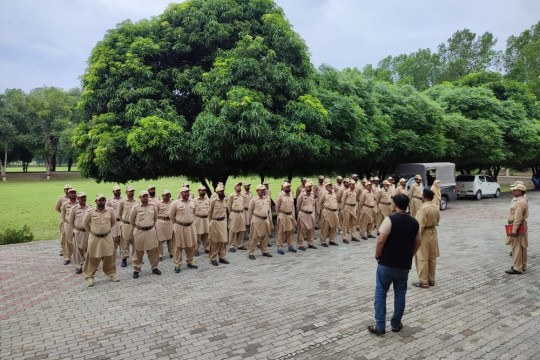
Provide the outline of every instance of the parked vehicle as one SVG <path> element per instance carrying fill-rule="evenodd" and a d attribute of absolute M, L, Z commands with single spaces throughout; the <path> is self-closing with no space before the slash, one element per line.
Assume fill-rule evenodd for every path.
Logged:
<path fill-rule="evenodd" d="M 408 179 L 407 184 L 407 188 L 410 188 L 410 186 L 414 180 L 414 176 L 418 174 L 422 176 L 422 183 L 424 187 L 431 187 L 433 183 L 436 179 L 440 180 L 441 199 L 440 210 L 445 210 L 447 207 L 449 202 L 457 199 L 455 176 L 455 164 L 447 162 L 441 162 L 437 163 L 411 163 L 399 164 L 396 168 L 396 175 L 400 178 Z"/>
<path fill-rule="evenodd" d="M 469 197 L 473 197 L 479 200 L 484 196 L 493 196 L 496 198 L 500 197 L 500 186 L 491 176 L 480 174 L 474 175 L 467 174 L 463 175 L 456 176 L 456 184 L 459 198 Z"/>

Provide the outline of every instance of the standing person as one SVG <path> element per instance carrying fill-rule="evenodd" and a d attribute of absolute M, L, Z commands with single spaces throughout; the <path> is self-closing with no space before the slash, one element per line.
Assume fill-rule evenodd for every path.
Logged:
<path fill-rule="evenodd" d="M 210 220 L 209 225 L 209 234 L 210 250 L 209 257 L 210 261 L 213 266 L 218 266 L 218 263 L 229 264 L 229 261 L 225 259 L 227 247 L 227 199 L 226 199 L 223 186 L 219 185 L 216 188 L 216 196 L 210 200 L 210 206 L 208 212 L 208 216 Z"/>
<path fill-rule="evenodd" d="M 298 198 L 302 193 L 305 189 L 306 184 L 307 180 L 307 178 L 303 177 L 301 179 L 301 183 L 297 188 L 295 194 L 295 198 L 298 199 Z"/>
<path fill-rule="evenodd" d="M 257 195 L 250 202 L 248 210 L 248 214 L 251 223 L 249 240 L 247 253 L 250 260 L 255 260 L 254 251 L 257 245 L 260 244 L 260 248 L 263 256 L 268 257 L 272 257 L 272 255 L 267 252 L 267 246 L 270 233 L 270 227 L 268 219 L 271 215 L 270 199 L 265 196 L 266 188 L 264 184 L 261 184 L 256 187 Z"/>
<path fill-rule="evenodd" d="M 121 227 L 121 256 L 122 258 L 121 267 L 127 267 L 127 259 L 130 254 L 130 244 L 131 246 L 131 253 L 133 253 L 134 244 L 133 241 L 133 228 L 130 223 L 130 212 L 137 202 L 134 197 L 134 187 L 128 186 L 126 190 L 126 198 L 123 198 L 119 203 L 116 218 L 120 218 L 122 222 Z"/>
<path fill-rule="evenodd" d="M 86 213 L 93 207 L 85 202 L 87 198 L 85 192 L 79 192 L 77 195 L 78 204 L 71 208 L 69 216 L 69 224 L 74 229 L 73 244 L 73 260 L 76 267 L 75 274 L 81 274 L 84 261 L 87 252 L 89 233 L 84 228 L 84 221 Z"/>
<path fill-rule="evenodd" d="M 385 217 L 386 217 L 392 214 L 392 193 L 390 189 L 390 184 L 387 180 L 383 180 L 383 187 L 378 191 L 375 199 L 377 206 L 378 210 L 377 217 L 377 229 L 379 229 Z"/>
<path fill-rule="evenodd" d="M 283 182 L 282 187 L 283 191 L 278 197 L 276 201 L 277 222 L 276 226 L 278 254 L 284 255 L 283 244 L 285 241 L 288 246 L 288 251 L 295 253 L 297 252 L 293 245 L 294 230 L 296 226 L 294 200 L 294 198 L 291 193 L 291 184 L 288 182 Z"/>
<path fill-rule="evenodd" d="M 196 232 L 197 238 L 197 242 L 194 253 L 194 256 L 200 256 L 199 249 L 202 245 L 205 252 L 209 254 L 210 246 L 208 237 L 209 235 L 209 226 L 208 211 L 210 207 L 210 200 L 206 195 L 206 189 L 203 185 L 199 185 L 198 192 L 199 197 L 195 201 L 195 215 L 194 224 Z"/>
<path fill-rule="evenodd" d="M 320 242 L 323 247 L 329 247 L 326 243 L 326 238 L 329 237 L 329 245 L 339 246 L 335 241 L 335 236 L 339 222 L 338 213 L 337 215 L 338 206 L 337 199 L 333 189 L 332 183 L 330 179 L 326 179 L 324 182 L 325 188 L 325 192 L 321 194 L 319 201 L 319 206 L 321 210 L 321 223 Z"/>
<path fill-rule="evenodd" d="M 236 252 L 236 247 L 240 250 L 248 250 L 243 245 L 244 235 L 245 229 L 244 200 L 241 192 L 242 186 L 242 182 L 237 182 L 234 186 L 234 192 L 230 194 L 228 202 L 229 224 L 229 252 Z"/>
<path fill-rule="evenodd" d="M 390 176 L 387 180 L 389 183 L 389 190 L 391 194 L 391 198 L 392 196 L 393 198 L 396 187 L 394 178 Z"/>
<path fill-rule="evenodd" d="M 441 184 L 440 180 L 436 179 L 433 183 L 430 189 L 434 194 L 434 201 L 436 205 L 440 206 L 442 195 L 441 197 L 440 182 Z"/>
<path fill-rule="evenodd" d="M 314 244 L 315 216 L 314 212 L 315 210 L 315 199 L 312 192 L 313 184 L 311 180 L 305 182 L 304 191 L 297 197 L 297 218 L 298 224 L 297 245 L 299 250 L 306 251 L 306 249 L 303 245 L 303 240 L 306 239 L 308 244 L 308 248 L 317 249 L 317 248 Z"/>
<path fill-rule="evenodd" d="M 411 216 L 415 217 L 418 210 L 422 204 L 423 188 L 422 181 L 422 177 L 419 175 L 415 175 L 414 180 L 410 188 L 409 193 L 409 202 L 410 212 Z"/>
<path fill-rule="evenodd" d="M 511 232 L 507 237 L 506 244 L 512 246 L 513 265 L 511 269 L 504 271 L 509 274 L 521 274 L 526 270 L 527 262 L 528 232 L 527 219 L 529 215 L 528 204 L 528 200 L 525 195 L 526 191 L 526 187 L 522 184 L 514 184 L 516 185 L 510 188 L 514 197 L 509 210 L 508 219 L 508 224 L 511 224 Z"/>
<path fill-rule="evenodd" d="M 324 177 L 323 175 L 319 175 L 318 179 L 318 183 L 314 187 L 313 191 L 315 198 L 315 207 L 316 229 L 319 229 L 321 225 L 321 217 L 320 198 L 326 191 L 324 184 Z"/>
<path fill-rule="evenodd" d="M 374 299 L 375 317 L 375 323 L 367 327 L 369 331 L 377 335 L 385 334 L 386 322 L 386 301 L 387 293 L 391 284 L 393 285 L 394 295 L 394 311 L 391 321 L 392 332 L 399 332 L 403 326 L 401 321 L 404 311 L 408 277 L 414 255 L 421 245 L 421 239 L 419 235 L 419 225 L 418 221 L 406 213 L 409 202 L 407 195 L 399 194 L 394 197 L 392 206 L 395 214 L 385 218 L 381 226 L 375 252 L 375 258 L 378 263 L 376 274 L 376 287 Z"/>
<path fill-rule="evenodd" d="M 428 288 L 435 285 L 436 258 L 440 256 L 438 242 L 438 236 L 436 226 L 438 225 L 440 213 L 439 208 L 433 201 L 434 193 L 427 188 L 423 189 L 422 204 L 416 213 L 416 217 L 420 226 L 421 245 L 415 257 L 415 263 L 418 275 L 418 282 L 415 282 L 411 285 L 421 288 Z"/>
<path fill-rule="evenodd" d="M 69 201 L 63 203 L 61 210 L 61 214 L 63 221 L 63 234 L 62 238 L 63 242 L 63 251 L 64 265 L 70 264 L 71 258 L 73 254 L 73 228 L 69 221 L 70 210 L 77 205 L 77 191 L 71 187 L 68 192 Z"/>
<path fill-rule="evenodd" d="M 106 207 L 112 208 L 114 213 L 117 214 L 118 210 L 119 203 L 123 198 L 121 195 L 121 188 L 115 184 L 112 189 L 113 196 L 108 199 L 106 203 Z M 114 253 L 116 257 L 117 250 L 120 249 L 119 253 L 121 254 L 121 220 L 118 216 L 116 219 L 116 223 L 111 230 L 111 234 L 115 247 Z"/>
<path fill-rule="evenodd" d="M 379 177 L 375 176 L 371 182 L 372 184 L 372 194 L 375 199 L 376 195 L 380 189 L 379 182 L 380 181 Z"/>
<path fill-rule="evenodd" d="M 334 185 L 334 192 L 336 193 L 336 197 L 339 204 L 337 205 L 341 204 L 341 199 L 343 192 L 349 187 L 344 187 L 343 183 L 343 179 L 342 176 L 337 176 L 336 181 L 336 185 Z M 340 207 L 338 206 L 338 219 L 339 219 L 338 232 L 340 234 L 342 234 L 342 226 L 343 222 L 342 217 L 342 213 Z"/>
<path fill-rule="evenodd" d="M 182 199 L 177 200 L 171 205 L 169 215 L 172 221 L 174 221 L 174 240 L 175 246 L 174 255 L 175 273 L 180 273 L 180 270 L 182 262 L 182 252 L 185 252 L 187 267 L 191 269 L 198 269 L 198 267 L 193 261 L 194 253 L 197 243 L 197 236 L 194 226 L 192 226 L 195 219 L 195 201 L 190 198 L 190 189 L 182 186 L 180 194 Z"/>
<path fill-rule="evenodd" d="M 175 247 L 173 243 L 173 223 L 170 217 L 170 209 L 172 205 L 171 196 L 170 191 L 166 189 L 162 191 L 162 200 L 157 202 L 156 206 L 158 214 L 157 219 L 156 225 L 156 229 L 158 241 L 158 252 L 160 261 L 163 261 L 163 253 L 164 243 L 167 243 L 167 247 L 168 253 L 170 258 L 173 258 L 174 251 Z"/>
<path fill-rule="evenodd" d="M 246 230 L 244 233 L 244 238 L 248 237 L 249 239 L 249 234 L 250 220 L 248 216 L 248 213 L 249 203 L 253 197 L 253 195 L 250 189 L 251 184 L 248 182 L 243 183 L 244 191 L 242 194 L 244 211 L 244 213 Z"/>
<path fill-rule="evenodd" d="M 145 251 L 151 266 L 152 273 L 156 275 L 161 275 L 161 271 L 158 269 L 159 261 L 158 241 L 155 226 L 157 220 L 158 212 L 154 203 L 150 202 L 148 191 L 142 190 L 139 196 L 140 202 L 133 207 L 130 213 L 130 224 L 134 229 L 133 233 L 134 239 L 133 262 L 132 260 L 133 272 L 133 278 L 138 279 L 142 266 L 143 258 Z"/>
<path fill-rule="evenodd" d="M 83 273 L 87 282 L 88 287 L 94 286 L 94 279 L 96 270 L 102 262 L 103 271 L 114 283 L 119 281 L 116 275 L 116 267 L 114 253 L 114 244 L 110 232 L 116 221 L 114 212 L 110 208 L 106 208 L 106 197 L 102 194 L 98 194 L 95 200 L 97 207 L 88 210 L 84 219 L 83 227 L 89 234 L 87 254 L 84 264 Z"/>
<path fill-rule="evenodd" d="M 358 206 L 360 209 L 360 216 L 359 221 L 360 231 L 360 235 L 362 239 L 366 240 L 369 238 L 375 238 L 371 233 L 373 228 L 374 216 L 373 210 L 376 204 L 371 191 L 371 186 L 372 186 L 370 182 L 366 182 L 364 190 L 359 193 L 359 197 Z"/>
<path fill-rule="evenodd" d="M 69 188 L 70 190 L 72 186 L 70 184 L 66 184 L 63 189 L 64 193 L 64 194 L 59 196 L 56 202 L 55 207 L 55 211 L 56 211 L 60 214 L 59 221 L 59 231 L 61 239 L 60 248 L 60 256 L 63 256 L 64 240 L 64 220 L 61 215 L 61 211 L 62 205 L 70 200 L 68 194 Z"/>
<path fill-rule="evenodd" d="M 155 186 L 151 184 L 151 185 L 148 186 L 149 202 L 150 202 L 156 205 L 160 202 L 160 200 L 159 196 L 156 196 L 156 190 Z"/>
<path fill-rule="evenodd" d="M 404 178 L 400 178 L 399 183 L 394 192 L 394 196 L 396 196 L 398 194 L 402 194 L 408 196 L 408 193 L 406 185 L 407 180 Z"/>
<path fill-rule="evenodd" d="M 340 209 L 343 216 L 343 243 L 349 243 L 348 237 L 348 233 L 351 232 L 351 240 L 357 242 L 359 241 L 356 236 L 357 214 L 357 193 L 355 188 L 356 182 L 352 179 L 349 183 L 349 188 L 344 191 L 341 197 Z"/>

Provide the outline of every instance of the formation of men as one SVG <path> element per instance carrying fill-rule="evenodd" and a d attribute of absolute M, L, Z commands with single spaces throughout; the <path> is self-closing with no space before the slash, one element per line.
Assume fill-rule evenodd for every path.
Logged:
<path fill-rule="evenodd" d="M 211 265 L 228 264 L 227 253 L 245 250 L 249 259 L 255 260 L 255 249 L 260 248 L 262 257 L 272 257 L 268 250 L 270 234 L 273 228 L 272 209 L 276 212 L 276 236 L 277 254 L 317 249 L 314 237 L 316 228 L 320 227 L 320 246 L 338 245 L 336 234 L 341 231 L 344 244 L 376 237 L 372 234 L 392 212 L 392 199 L 394 195 L 405 194 L 411 199 L 410 211 L 413 216 L 420 210 L 424 195 L 420 175 L 415 177 L 415 182 L 408 193 L 405 179 L 401 179 L 396 188 L 391 177 L 384 181 L 379 189 L 379 178 L 361 179 L 354 173 L 351 179 L 338 176 L 335 183 L 321 175 L 316 184 L 305 178 L 293 194 L 289 180 L 284 181 L 274 203 L 267 182 L 257 185 L 254 194 L 250 191 L 251 183 L 234 183 L 234 191 L 227 197 L 222 183 L 218 183 L 212 196 L 208 198 L 205 185 L 198 187 L 198 198 L 190 191 L 188 183 L 184 183 L 176 200 L 171 200 L 171 191 L 163 190 L 160 199 L 153 184 L 139 192 L 137 200 L 134 187 L 128 186 L 123 197 L 119 186 L 114 186 L 109 200 L 100 194 L 95 200 L 96 208 L 86 202 L 86 195 L 66 184 L 63 195 L 58 198 L 56 209 L 61 213 L 60 222 L 62 253 L 65 266 L 73 260 L 78 274 L 82 272 L 92 287 L 95 270 L 102 260 L 104 271 L 113 281 L 117 281 L 114 259 L 119 248 L 122 267 L 126 267 L 131 256 L 134 280 L 140 277 L 145 252 L 153 275 L 161 275 L 158 264 L 167 253 L 174 260 L 174 271 L 180 274 L 184 253 L 187 269 L 197 269 L 194 259 L 203 251 L 208 254 Z M 433 262 L 431 251 L 425 260 L 422 248 L 416 261 L 421 286 L 434 284 L 434 271 L 430 267 Z M 432 229 L 436 224 L 420 221 L 423 230 Z M 244 247 L 244 233 L 248 233 L 248 245 Z M 414 203 L 420 193 L 420 204 Z M 419 211 L 425 219 L 427 211 Z M 295 248 L 294 239 L 295 231 L 297 235 Z M 164 254 L 165 242 L 168 252 Z"/>

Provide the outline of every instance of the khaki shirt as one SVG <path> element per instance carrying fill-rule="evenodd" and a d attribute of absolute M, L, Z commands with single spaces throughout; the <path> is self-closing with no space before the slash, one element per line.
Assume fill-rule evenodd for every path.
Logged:
<path fill-rule="evenodd" d="M 248 226 L 250 225 L 250 220 L 248 216 L 248 212 L 249 204 L 253 196 L 252 192 L 248 191 L 246 191 L 242 193 L 243 203 L 244 211 L 245 225 Z"/>
<path fill-rule="evenodd" d="M 149 195 L 149 202 L 150 202 L 156 205 L 159 204 L 160 200 L 159 196 L 150 197 Z"/>
<path fill-rule="evenodd" d="M 525 234 L 521 234 L 516 237 L 512 237 L 508 236 L 507 239 L 506 244 L 511 244 L 515 241 L 519 241 L 521 247 L 528 247 L 528 239 L 527 220 L 529 215 L 528 204 L 528 200 L 526 196 L 522 196 L 518 197 L 514 197 L 512 200 L 508 216 L 508 223 L 513 224 L 512 229 L 512 234 L 517 234 L 521 224 L 525 227 Z"/>
<path fill-rule="evenodd" d="M 326 190 L 321 195 L 319 199 L 319 204 L 321 211 L 321 216 L 324 221 L 327 221 L 332 228 L 339 226 L 338 208 L 338 204 L 336 195 L 334 191 L 329 192 Z"/>
<path fill-rule="evenodd" d="M 194 200 L 195 204 L 195 217 L 194 222 L 196 234 L 200 235 L 209 233 L 209 222 L 208 213 L 210 206 L 210 199 L 205 196 L 201 201 L 200 197 Z"/>
<path fill-rule="evenodd" d="M 85 216 L 83 226 L 86 231 L 90 233 L 88 243 L 87 253 L 89 257 L 100 258 L 114 255 L 114 243 L 110 231 L 116 222 L 114 213 L 110 208 L 106 208 L 102 211 L 100 211 L 96 208 L 90 208 Z M 106 235 L 103 237 L 99 237 L 95 235 Z"/>
<path fill-rule="evenodd" d="M 256 237 L 268 236 L 270 233 L 270 223 L 271 219 L 270 200 L 265 196 L 262 198 L 256 195 L 250 202 L 248 210 L 248 215 L 251 220 L 251 227 L 250 231 L 254 233 Z"/>
<path fill-rule="evenodd" d="M 305 190 L 305 185 L 304 187 L 301 183 L 301 185 L 297 187 L 295 194 L 295 196 L 298 200 L 299 195 L 303 193 Z"/>
<path fill-rule="evenodd" d="M 241 232 L 246 230 L 245 224 L 244 205 L 244 200 L 242 194 L 234 192 L 230 194 L 228 203 L 229 219 L 229 227 L 230 231 L 234 233 Z"/>
<path fill-rule="evenodd" d="M 293 230 L 296 225 L 294 203 L 294 198 L 291 192 L 287 193 L 283 192 L 277 198 L 275 207 L 277 214 L 277 228 L 283 231 L 289 231 Z"/>
<path fill-rule="evenodd" d="M 408 192 L 406 186 L 398 186 L 394 191 L 393 196 L 395 196 L 399 194 L 402 194 L 408 196 Z"/>
<path fill-rule="evenodd" d="M 384 216 L 388 216 L 392 214 L 392 193 L 390 189 L 386 190 L 383 186 L 378 192 L 375 198 L 379 213 L 380 213 Z"/>
<path fill-rule="evenodd" d="M 171 221 L 174 221 L 174 235 L 176 247 L 184 248 L 188 248 L 196 246 L 197 240 L 194 223 L 195 219 L 195 200 L 190 200 L 186 201 L 180 200 L 175 200 L 171 205 L 169 214 Z"/>
<path fill-rule="evenodd" d="M 350 214 L 354 217 L 356 218 L 357 216 L 357 204 L 358 206 L 356 188 L 352 190 L 350 189 L 346 189 L 343 193 L 341 199 L 340 207 L 342 212 L 346 212 Z"/>
<path fill-rule="evenodd" d="M 85 217 L 87 213 L 92 207 L 91 205 L 87 204 L 82 208 L 79 203 L 71 208 L 69 216 L 69 225 L 73 228 L 74 236 L 74 241 L 78 246 L 80 248 L 86 248 L 88 242 L 89 234 L 84 228 L 84 223 Z"/>
<path fill-rule="evenodd" d="M 304 192 L 300 194 L 297 200 L 297 211 L 298 217 L 297 215 L 299 226 L 302 225 L 308 230 L 315 227 L 315 200 L 314 196 L 312 192 L 308 195 L 308 194 Z"/>
<path fill-rule="evenodd" d="M 137 203 L 132 209 L 130 213 L 130 225 L 133 227 L 134 245 L 135 250 L 144 251 L 152 250 L 158 246 L 157 234 L 155 226 L 157 220 L 158 212 L 155 204 L 149 201 L 147 205 L 143 205 L 142 203 Z M 141 229 L 143 228 L 151 228 L 149 229 Z"/>
<path fill-rule="evenodd" d="M 360 213 L 368 217 L 373 220 L 374 218 L 374 211 L 376 204 L 375 200 L 371 192 L 366 190 L 365 190 L 361 193 L 358 205 L 360 209 Z"/>
<path fill-rule="evenodd" d="M 108 207 L 112 209 L 115 214 L 117 214 L 120 201 L 125 198 L 121 197 L 117 198 L 113 196 L 108 199 L 106 203 L 106 207 Z M 117 222 L 111 231 L 111 235 L 112 237 L 116 237 L 121 236 L 121 220 L 118 216 L 116 219 Z"/>
<path fill-rule="evenodd" d="M 334 192 L 336 193 L 336 197 L 338 201 L 338 205 L 339 204 L 341 203 L 341 199 L 343 194 L 345 190 L 348 190 L 342 185 L 344 184 L 336 184 L 334 187 Z"/>
<path fill-rule="evenodd" d="M 122 221 L 121 228 L 121 234 L 124 240 L 129 240 L 133 239 L 133 228 L 130 223 L 130 214 L 132 209 L 138 202 L 136 199 L 130 200 L 126 197 L 121 200 L 118 205 L 118 209 L 116 214 L 116 218 L 118 218 Z"/>
<path fill-rule="evenodd" d="M 170 208 L 173 202 L 170 200 L 166 203 L 163 201 L 159 201 L 156 205 L 158 214 L 158 218 L 156 222 L 156 229 L 157 233 L 158 241 L 166 241 L 172 239 L 173 231 L 173 222 L 170 217 Z"/>
<path fill-rule="evenodd" d="M 221 200 L 218 196 L 210 200 L 210 206 L 208 211 L 209 225 L 209 240 L 214 242 L 227 243 L 227 215 L 226 211 L 227 207 L 227 202 L 226 198 Z"/>
<path fill-rule="evenodd" d="M 423 259 L 429 259 L 433 255 L 437 257 L 440 256 L 438 244 L 438 239 L 436 226 L 438 225 L 440 213 L 439 206 L 432 201 L 422 203 L 422 204 L 418 210 L 415 217 L 420 224 L 419 231 L 421 238 L 421 245 L 416 255 Z M 434 248 L 430 248 L 431 245 Z"/>
<path fill-rule="evenodd" d="M 315 197 L 315 199 L 319 199 L 326 191 L 326 189 L 324 185 L 320 183 L 317 182 L 313 187 L 313 193 Z"/>

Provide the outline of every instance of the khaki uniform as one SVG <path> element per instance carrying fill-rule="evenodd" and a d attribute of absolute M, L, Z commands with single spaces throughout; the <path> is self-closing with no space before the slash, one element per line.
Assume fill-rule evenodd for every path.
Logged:
<path fill-rule="evenodd" d="M 393 196 L 395 196 L 399 194 L 404 194 L 402 195 L 408 196 L 408 192 L 406 186 L 401 186 L 401 185 L 397 187 L 396 188 L 393 193 Z"/>
<path fill-rule="evenodd" d="M 175 267 L 180 267 L 182 263 L 183 250 L 186 255 L 186 262 L 188 265 L 193 263 L 194 252 L 197 244 L 197 236 L 194 224 L 195 218 L 195 200 L 190 200 L 186 201 L 180 200 L 175 200 L 171 206 L 169 215 L 173 223 L 175 248 L 173 256 Z"/>
<path fill-rule="evenodd" d="M 157 233 L 155 227 L 155 225 L 157 220 L 158 212 L 155 204 L 149 201 L 147 205 L 143 205 L 142 203 L 137 203 L 132 209 L 130 215 L 130 224 L 134 229 L 133 233 L 134 237 L 134 244 L 133 259 L 132 263 L 134 272 L 140 272 L 144 254 L 146 251 L 152 270 L 157 269 L 159 262 Z"/>
<path fill-rule="evenodd" d="M 414 217 L 415 217 L 418 210 L 422 204 L 423 186 L 414 182 L 411 186 L 409 192 L 408 197 L 409 195 L 409 203 L 410 215 Z"/>
<path fill-rule="evenodd" d="M 209 226 L 208 211 L 210 207 L 210 199 L 206 196 L 201 200 L 199 196 L 199 198 L 195 199 L 195 215 L 194 224 L 196 232 L 197 237 L 197 241 L 196 250 L 198 250 L 202 244 L 205 251 L 209 252 L 210 248 L 210 244 L 208 239 L 209 233 Z"/>
<path fill-rule="evenodd" d="M 315 197 L 315 211 L 316 225 L 320 225 L 321 215 L 320 201 L 319 201 L 321 196 L 326 192 L 326 189 L 324 185 L 320 183 L 316 183 L 313 187 L 313 193 Z"/>
<path fill-rule="evenodd" d="M 303 245 L 304 238 L 307 240 L 308 245 L 313 245 L 314 241 L 315 219 L 315 200 L 314 196 L 312 192 L 308 195 L 304 192 L 300 194 L 297 200 L 297 215 L 298 227 L 297 244 L 299 247 Z"/>
<path fill-rule="evenodd" d="M 253 195 L 251 191 L 245 191 L 242 193 L 244 212 L 246 228 L 250 225 L 250 219 L 248 216 L 248 212 L 249 204 L 251 200 L 253 197 Z"/>
<path fill-rule="evenodd" d="M 337 229 L 339 225 L 338 210 L 338 204 L 336 196 L 333 190 L 330 194 L 326 189 L 319 199 L 319 206 L 321 210 L 321 223 L 320 240 L 321 244 L 326 243 L 326 239 L 328 235 L 330 242 L 335 242 L 335 236 Z"/>
<path fill-rule="evenodd" d="M 270 231 L 270 224 L 269 219 L 271 219 L 271 204 L 269 199 L 265 196 L 262 198 L 256 195 L 250 202 L 248 209 L 248 214 L 251 223 L 247 255 L 253 255 L 257 244 L 260 243 L 260 247 L 263 254 L 267 252 L 267 248 Z"/>
<path fill-rule="evenodd" d="M 336 197 L 338 202 L 338 205 L 341 204 L 342 194 L 343 196 L 344 191 L 348 189 L 344 187 L 342 183 L 340 184 L 336 184 L 334 187 L 334 192 L 336 193 Z M 338 206 L 338 211 L 339 225 L 338 227 L 341 231 L 343 224 L 343 217 L 342 210 L 340 206 Z"/>
<path fill-rule="evenodd" d="M 73 254 L 73 238 L 74 234 L 73 231 L 73 226 L 69 222 L 70 210 L 74 207 L 78 205 L 78 202 L 76 201 L 72 203 L 71 201 L 67 201 L 62 204 L 61 211 L 61 216 L 63 220 L 63 237 L 62 235 L 63 243 L 63 256 L 64 260 L 69 261 Z"/>
<path fill-rule="evenodd" d="M 379 185 L 372 184 L 372 190 L 371 188 L 372 196 L 375 198 L 377 194 L 381 188 Z"/>
<path fill-rule="evenodd" d="M 391 196 L 392 199 L 396 192 L 396 186 L 395 184 L 391 184 L 389 185 L 389 189 Z"/>
<path fill-rule="evenodd" d="M 84 222 L 87 212 L 93 207 L 87 203 L 84 208 L 78 204 L 71 208 L 69 216 L 69 223 L 72 228 L 74 233 L 73 240 L 73 251 L 74 265 L 78 268 L 82 268 L 86 254 L 88 246 L 88 242 L 89 234 L 84 227 Z"/>
<path fill-rule="evenodd" d="M 278 196 L 276 203 L 277 220 L 276 227 L 277 245 L 278 249 L 282 248 L 284 241 L 288 244 L 289 248 L 293 246 L 293 240 L 294 230 L 296 226 L 294 200 L 294 198 L 291 192 L 288 194 L 282 191 Z"/>
<path fill-rule="evenodd" d="M 512 229 L 513 234 L 517 234 L 519 226 L 523 225 L 525 229 L 525 234 L 520 234 L 516 236 L 507 236 L 506 244 L 512 246 L 513 268 L 517 271 L 521 272 L 526 269 L 527 263 L 528 233 L 527 219 L 529 215 L 528 204 L 528 200 L 524 195 L 516 198 L 513 198 L 508 216 L 508 223 L 513 224 Z"/>
<path fill-rule="evenodd" d="M 55 205 L 55 209 L 58 213 L 61 213 L 61 209 L 63 204 L 66 202 L 70 201 L 69 195 L 68 197 L 66 194 L 59 196 L 57 200 Z M 59 231 L 61 239 L 61 250 L 63 254 L 63 252 L 65 240 L 64 235 L 64 220 L 61 214 L 60 214 L 59 219 Z"/>
<path fill-rule="evenodd" d="M 154 196 L 154 197 L 149 196 L 148 201 L 149 199 L 149 202 L 154 204 L 155 205 L 159 204 L 160 202 L 160 198 L 158 196 Z"/>
<path fill-rule="evenodd" d="M 121 248 L 121 227 L 122 221 L 118 216 L 116 219 L 116 223 L 111 230 L 111 235 L 113 239 L 115 247 L 114 255 L 116 255 L 118 248 Z M 118 199 L 114 196 L 108 199 L 105 206 L 111 208 L 115 214 L 117 214 L 120 201 L 124 199 L 121 195 Z"/>
<path fill-rule="evenodd" d="M 392 194 L 390 189 L 386 190 L 383 186 L 378 192 L 376 198 L 375 198 L 378 210 L 377 217 L 377 229 L 379 229 L 383 221 L 386 216 L 390 216 L 392 213 Z"/>
<path fill-rule="evenodd" d="M 133 228 L 130 224 L 130 213 L 132 209 L 138 202 L 138 201 L 134 199 L 130 201 L 128 198 L 123 198 L 119 203 L 116 218 L 120 218 L 122 222 L 121 227 L 121 255 L 122 259 L 127 259 L 130 254 L 129 250 L 130 244 L 132 248 L 132 253 L 134 248 L 133 237 Z"/>
<path fill-rule="evenodd" d="M 430 201 L 428 202 L 424 202 L 417 211 L 416 216 L 420 226 L 419 231 L 421 239 L 421 244 L 415 256 L 415 263 L 418 275 L 419 283 L 424 284 L 435 285 L 435 278 L 436 258 L 440 256 L 438 242 L 437 230 L 436 227 L 439 222 L 439 208 L 434 202 Z"/>
<path fill-rule="evenodd" d="M 343 218 L 343 238 L 347 239 L 349 231 L 351 234 L 351 238 L 356 240 L 357 214 L 357 208 L 358 208 L 356 187 L 354 190 L 348 189 L 344 191 L 341 197 L 340 208 Z"/>
<path fill-rule="evenodd" d="M 175 247 L 173 243 L 173 222 L 170 217 L 170 209 L 173 202 L 169 200 L 169 202 L 160 201 L 156 204 L 158 215 L 156 225 L 156 229 L 158 241 L 158 253 L 160 258 L 164 257 L 163 256 L 163 251 L 164 243 L 168 243 L 167 244 L 168 255 L 173 255 Z"/>
<path fill-rule="evenodd" d="M 210 261 L 216 261 L 219 255 L 219 259 L 225 259 L 227 244 L 227 202 L 226 198 L 220 200 L 217 196 L 210 200 L 210 205 L 208 213 L 209 221 L 209 232 L 210 252 L 209 257 Z"/>
<path fill-rule="evenodd" d="M 440 206 L 441 202 L 442 194 L 441 196 L 441 191 L 439 187 L 435 185 L 432 185 L 430 189 L 434 194 L 434 198 L 433 200 L 436 205 Z"/>
<path fill-rule="evenodd" d="M 373 226 L 375 220 L 374 215 L 374 210 L 376 203 L 371 192 L 366 189 L 364 189 L 361 193 L 358 205 L 360 209 L 360 217 L 359 221 L 360 231 L 360 237 L 370 236 Z"/>
<path fill-rule="evenodd" d="M 237 248 L 243 247 L 243 243 L 244 233 L 246 229 L 245 223 L 244 204 L 244 200 L 242 194 L 234 192 L 229 196 L 228 206 L 229 218 L 229 247 L 234 248 L 239 247 Z"/>
<path fill-rule="evenodd" d="M 114 213 L 110 208 L 106 208 L 102 211 L 96 208 L 91 208 L 86 214 L 83 225 L 84 229 L 90 234 L 88 240 L 87 257 L 84 263 L 83 273 L 86 279 L 94 278 L 96 270 L 102 261 L 103 263 L 103 271 L 107 276 L 112 277 L 116 275 L 116 267 L 114 255 L 114 243 L 110 233 L 112 228 L 116 222 Z"/>
<path fill-rule="evenodd" d="M 298 198 L 305 190 L 305 186 L 301 184 L 301 185 L 298 186 L 295 193 L 295 198 L 298 199 Z M 313 195 L 313 190 L 312 193 Z"/>

